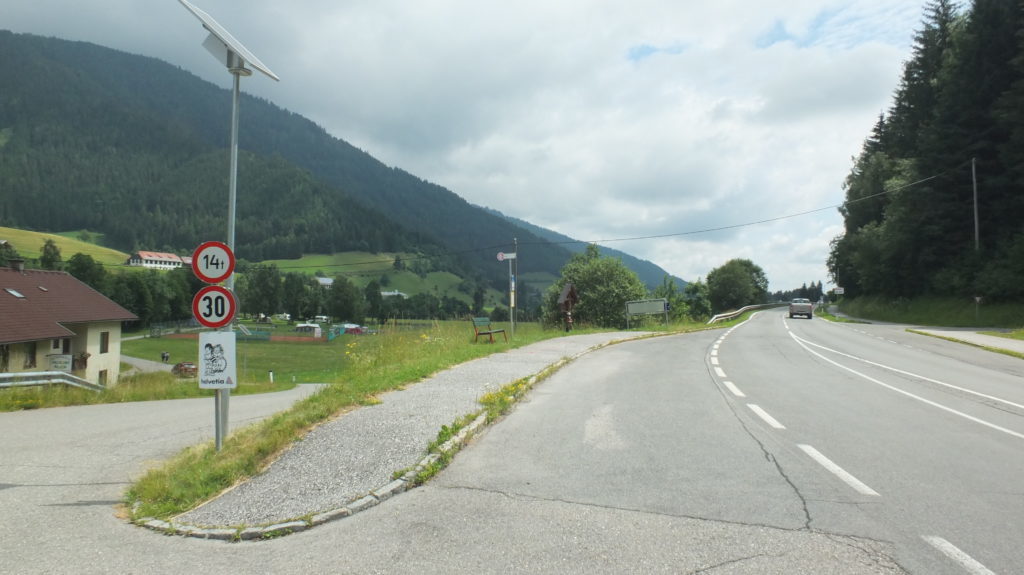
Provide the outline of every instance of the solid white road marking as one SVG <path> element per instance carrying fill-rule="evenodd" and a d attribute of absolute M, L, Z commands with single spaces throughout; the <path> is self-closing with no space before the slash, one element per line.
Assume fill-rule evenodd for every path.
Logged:
<path fill-rule="evenodd" d="M 723 378 L 727 377 L 725 373 L 721 368 L 716 366 L 717 367 L 714 367 L 715 372 L 718 377 Z"/>
<path fill-rule="evenodd" d="M 942 410 L 1018 438 L 1024 439 L 1024 434 L 1019 433 L 970 415 L 922 397 L 888 384 L 834 361 L 811 349 L 807 345 L 812 345 L 845 356 L 846 354 L 807 342 L 791 333 L 789 334 L 807 351 L 825 361 L 856 375 L 886 388 Z M 847 356 L 853 359 L 859 359 L 852 356 Z"/>
<path fill-rule="evenodd" d="M 723 385 L 731 392 L 736 396 L 742 398 L 747 396 L 740 390 L 730 381 L 723 381 Z"/>
<path fill-rule="evenodd" d="M 1001 403 L 1020 409 L 1024 410 L 1024 405 L 1016 403 L 1000 398 L 982 393 L 913 373 L 848 354 L 820 345 L 798 337 L 791 333 L 790 335 L 798 340 L 812 346 L 841 356 L 907 376 L 915 378 L 966 393 Z"/>
<path fill-rule="evenodd" d="M 773 428 L 778 429 L 786 429 L 783 425 L 756 404 L 747 404 L 750 409 Z"/>
<path fill-rule="evenodd" d="M 797 446 L 806 453 L 813 459 L 828 470 L 861 494 L 872 496 L 879 496 L 879 494 L 833 462 L 810 445 L 800 444 Z"/>
<path fill-rule="evenodd" d="M 946 540 L 937 536 L 921 536 L 924 540 L 947 556 L 958 563 L 973 575 L 995 575 L 995 573 Z"/>

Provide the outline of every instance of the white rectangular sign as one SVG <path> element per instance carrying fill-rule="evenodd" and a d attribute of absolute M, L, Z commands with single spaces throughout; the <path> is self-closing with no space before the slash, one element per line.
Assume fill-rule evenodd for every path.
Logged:
<path fill-rule="evenodd" d="M 71 374 L 73 365 L 71 354 L 54 354 L 48 356 L 50 363 L 50 369 L 54 371 L 63 371 Z"/>
<path fill-rule="evenodd" d="M 656 299 L 632 301 L 626 302 L 627 314 L 661 314 L 666 312 L 667 308 L 667 300 L 662 298 Z"/>
<path fill-rule="evenodd" d="M 199 348 L 198 377 L 200 389 L 233 389 L 237 387 L 236 346 L 236 338 L 234 332 L 215 331 L 213 332 L 200 332 L 199 337 Z"/>

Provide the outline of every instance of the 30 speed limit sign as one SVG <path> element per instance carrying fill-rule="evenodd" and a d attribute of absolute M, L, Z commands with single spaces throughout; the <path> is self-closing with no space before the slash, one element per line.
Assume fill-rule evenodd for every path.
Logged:
<path fill-rule="evenodd" d="M 194 316 L 203 326 L 210 328 L 220 328 L 230 323 L 236 312 L 236 302 L 231 291 L 221 286 L 206 286 L 197 293 L 192 302 L 192 308 Z"/>

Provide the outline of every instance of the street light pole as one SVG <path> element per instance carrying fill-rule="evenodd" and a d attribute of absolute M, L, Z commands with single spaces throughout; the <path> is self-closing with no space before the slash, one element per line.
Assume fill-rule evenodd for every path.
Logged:
<path fill-rule="evenodd" d="M 262 73 L 278 82 L 279 78 L 208 14 L 185 0 L 178 0 L 182 5 L 202 22 L 203 26 L 210 34 L 203 45 L 217 60 L 226 66 L 233 79 L 230 156 L 229 194 L 227 244 L 231 252 L 235 252 L 235 234 L 237 183 L 239 108 L 240 96 L 240 77 L 252 75 L 252 71 L 245 66 L 247 62 Z M 230 394 L 230 388 L 218 388 L 215 392 L 215 450 L 220 451 L 228 430 L 228 418 Z M 234 298 L 235 277 L 233 270 L 226 281 L 226 287 Z M 229 322 L 223 329 L 228 331 L 232 329 Z M 234 366 L 236 357 L 229 359 Z"/>

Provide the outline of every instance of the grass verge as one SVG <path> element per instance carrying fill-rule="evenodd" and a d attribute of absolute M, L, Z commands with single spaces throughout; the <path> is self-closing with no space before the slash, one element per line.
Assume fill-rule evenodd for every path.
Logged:
<path fill-rule="evenodd" d="M 1024 303 L 1012 302 L 986 303 L 976 304 L 972 298 L 959 299 L 926 297 L 913 299 L 888 299 L 877 297 L 862 297 L 841 302 L 840 309 L 846 314 L 867 319 L 930 326 L 959 327 L 975 327 L 982 326 L 1004 328 L 1019 328 L 1024 325 Z"/>
<path fill-rule="evenodd" d="M 1020 359 L 1024 359 L 1024 354 L 1011 350 L 988 346 L 968 341 L 919 330 L 911 329 L 905 331 L 921 335 L 926 336 L 975 347 L 988 351 L 1014 357 Z M 996 335 L 993 331 L 990 335 Z"/>

